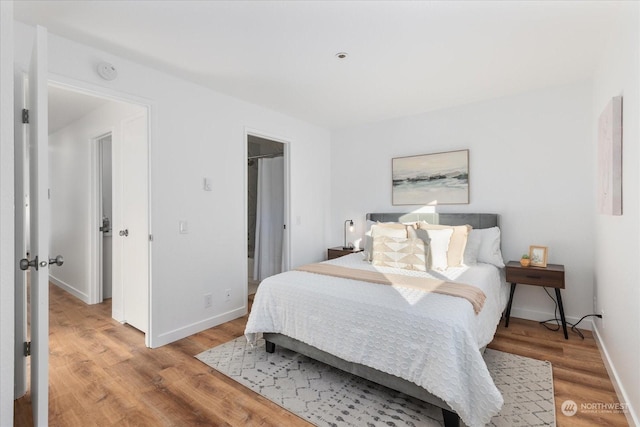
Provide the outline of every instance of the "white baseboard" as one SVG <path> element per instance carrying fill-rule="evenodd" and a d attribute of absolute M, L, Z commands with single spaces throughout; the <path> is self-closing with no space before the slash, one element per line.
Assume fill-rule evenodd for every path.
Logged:
<path fill-rule="evenodd" d="M 627 397 L 625 390 L 620 381 L 619 376 L 612 362 L 606 347 L 594 322 L 592 322 L 593 326 L 593 331 L 594 337 L 599 348 L 606 368 L 620 402 L 626 406 L 627 410 L 625 413 L 628 423 L 630 427 L 640 427 L 640 417 L 635 409 L 640 409 L 640 408 L 634 408 Z"/>
<path fill-rule="evenodd" d="M 235 319 L 247 314 L 247 306 L 244 306 L 230 311 L 195 323 L 161 334 L 156 337 L 150 337 L 150 348 L 156 348 L 168 344 L 210 328 Z"/>
<path fill-rule="evenodd" d="M 89 296 L 86 294 L 77 290 L 77 289 L 52 275 L 49 275 L 49 280 L 54 284 L 60 288 L 73 295 L 85 303 L 89 305 Z"/>
<path fill-rule="evenodd" d="M 524 319 L 529 320 L 538 321 L 538 322 L 547 320 L 555 317 L 554 313 L 548 312 L 544 312 L 522 308 L 513 306 L 509 317 L 515 317 Z M 579 329 L 592 330 L 592 326 L 593 324 L 590 320 L 590 318 L 585 318 L 578 326 Z M 570 316 L 565 316 L 565 320 L 570 323 L 574 324 L 581 319 L 576 317 Z M 571 328 L 568 326 L 568 330 Z M 558 317 L 559 319 L 559 312 Z"/>

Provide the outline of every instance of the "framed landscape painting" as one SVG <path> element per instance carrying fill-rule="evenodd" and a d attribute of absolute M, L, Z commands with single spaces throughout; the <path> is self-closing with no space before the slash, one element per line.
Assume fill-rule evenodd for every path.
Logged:
<path fill-rule="evenodd" d="M 429 205 L 452 204 L 469 204 L 469 150 L 455 151 L 396 158 L 392 158 L 392 205 Z"/>

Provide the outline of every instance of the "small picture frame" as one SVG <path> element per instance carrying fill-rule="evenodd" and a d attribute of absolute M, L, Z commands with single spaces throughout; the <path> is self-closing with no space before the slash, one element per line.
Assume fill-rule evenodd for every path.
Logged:
<path fill-rule="evenodd" d="M 531 262 L 530 265 L 537 267 L 547 267 L 547 260 L 548 248 L 544 246 L 536 246 L 532 245 L 529 249 L 529 254 Z"/>

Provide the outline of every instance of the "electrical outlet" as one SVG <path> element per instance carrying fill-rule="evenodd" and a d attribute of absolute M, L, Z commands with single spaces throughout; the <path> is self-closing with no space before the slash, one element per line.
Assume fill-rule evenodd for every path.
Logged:
<path fill-rule="evenodd" d="M 231 289 L 226 289 L 225 292 L 225 301 L 230 301 L 231 297 Z"/>
<path fill-rule="evenodd" d="M 212 294 L 205 294 L 204 297 L 204 307 L 205 309 L 210 308 L 212 307 L 212 303 L 213 297 L 212 299 Z"/>

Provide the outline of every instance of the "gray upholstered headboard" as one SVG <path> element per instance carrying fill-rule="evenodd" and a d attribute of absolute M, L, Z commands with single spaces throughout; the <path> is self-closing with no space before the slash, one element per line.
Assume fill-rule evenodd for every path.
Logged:
<path fill-rule="evenodd" d="M 485 228 L 490 228 L 498 225 L 498 214 L 480 213 L 366 213 L 366 220 L 385 222 L 402 222 L 406 223 L 410 222 L 425 221 L 432 224 L 453 225 L 461 225 L 470 224 L 474 229 Z"/>

